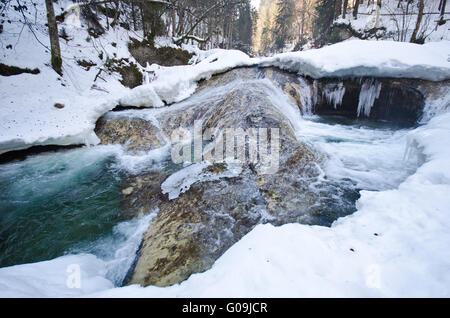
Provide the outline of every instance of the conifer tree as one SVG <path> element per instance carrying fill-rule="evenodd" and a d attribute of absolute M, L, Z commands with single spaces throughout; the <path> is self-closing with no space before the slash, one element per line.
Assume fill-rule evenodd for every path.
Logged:
<path fill-rule="evenodd" d="M 275 19 L 274 40 L 275 49 L 280 50 L 285 46 L 288 41 L 292 39 L 292 30 L 293 24 L 295 20 L 296 2 L 293 0 L 279 0 L 277 3 L 278 11 Z"/>

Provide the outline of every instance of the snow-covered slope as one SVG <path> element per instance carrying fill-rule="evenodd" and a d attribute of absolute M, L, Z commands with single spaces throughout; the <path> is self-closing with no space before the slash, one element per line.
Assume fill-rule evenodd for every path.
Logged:
<path fill-rule="evenodd" d="M 0 61 L 5 64 L 33 69 L 37 67 L 41 72 L 36 75 L 23 73 L 19 75 L 7 76 L 0 76 L 0 98 L 2 102 L 0 125 L 0 153 L 10 150 L 25 148 L 35 144 L 90 144 L 98 141 L 93 131 L 96 119 L 112 107 L 110 101 L 115 95 L 120 95 L 128 90 L 119 83 L 120 75 L 103 73 L 94 81 L 107 56 L 129 57 L 127 46 L 129 36 L 126 30 L 119 28 L 110 31 L 98 38 L 89 37 L 86 27 L 75 13 L 60 25 L 60 32 L 63 28 L 71 40 L 60 39 L 63 62 L 63 77 L 59 76 L 50 66 L 49 39 L 46 24 L 46 14 L 44 2 L 36 2 L 36 9 L 30 9 L 26 15 L 32 26 L 33 32 L 23 23 L 24 19 L 21 14 L 10 7 L 6 14 L 12 23 L 5 23 L 1 38 Z M 69 1 L 61 1 L 55 7 L 56 14 L 62 11 L 60 7 L 66 8 L 73 3 Z M 77 63 L 84 61 L 97 64 L 88 70 Z M 59 109 L 54 107 L 55 103 L 63 104 L 65 108 Z M 103 51 L 103 61 L 99 56 Z M 114 48 L 111 43 L 117 43 Z"/>
<path fill-rule="evenodd" d="M 377 36 L 383 39 L 392 39 L 398 41 L 409 41 L 416 25 L 417 18 L 419 9 L 418 6 L 419 1 L 382 0 L 380 10 L 377 5 L 377 1 L 369 1 L 359 4 L 357 20 L 353 16 L 353 8 L 347 11 L 345 19 L 341 15 L 336 19 L 335 24 L 345 24 L 350 26 L 357 32 L 363 33 L 374 28 L 379 28 L 377 32 Z M 425 37 L 425 42 L 441 41 L 450 39 L 450 34 L 448 22 L 441 25 L 437 23 L 440 17 L 440 7 L 439 9 L 440 0 L 424 0 L 424 14 L 417 34 L 417 38 Z M 446 13 L 443 18 L 449 20 L 450 16 L 447 3 Z M 385 28 L 383 32 L 380 28 Z"/>
<path fill-rule="evenodd" d="M 40 75 L 24 74 L 1 78 L 0 95 L 3 101 L 3 109 L 0 121 L 0 153 L 39 144 L 95 144 L 97 140 L 93 130 L 97 119 L 103 114 L 117 105 L 162 107 L 166 103 L 178 102 L 194 94 L 197 81 L 238 66 L 258 65 L 267 66 L 271 65 L 317 78 L 329 76 L 372 76 L 420 78 L 437 81 L 450 78 L 450 42 L 444 41 L 420 45 L 387 41 L 368 41 L 352 40 L 316 50 L 281 54 L 270 58 L 253 59 L 239 51 L 212 50 L 199 56 L 204 58 L 194 65 L 170 67 L 149 66 L 146 70 L 155 72 L 155 79 L 151 82 L 133 89 L 124 88 L 117 80 L 111 77 L 91 88 L 96 71 L 87 72 L 72 64 L 64 63 L 65 75 L 62 79 L 45 64 L 49 55 L 44 53 L 35 61 L 28 61 L 26 56 L 10 58 L 6 61 L 11 64 L 18 64 L 30 67 L 38 65 L 42 70 Z M 54 103 L 61 103 L 66 106 L 62 109 L 54 108 Z"/>

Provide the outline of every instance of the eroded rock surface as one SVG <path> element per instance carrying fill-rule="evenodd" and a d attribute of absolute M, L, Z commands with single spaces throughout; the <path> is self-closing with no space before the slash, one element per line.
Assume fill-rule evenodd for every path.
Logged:
<path fill-rule="evenodd" d="M 120 143 L 131 153 L 145 152 L 169 144 L 172 132 L 180 127 L 191 129 L 197 120 L 202 122 L 202 132 L 211 127 L 216 133 L 228 128 L 241 128 L 248 133 L 250 128 L 279 128 L 280 145 L 278 166 L 275 173 L 260 174 L 261 163 L 243 162 L 237 173 L 233 163 L 217 163 L 195 170 L 181 165 L 171 170 L 163 169 L 146 171 L 128 176 L 122 187 L 124 213 L 130 216 L 145 214 L 157 208 L 158 212 L 144 236 L 136 264 L 129 282 L 144 285 L 168 286 L 186 280 L 191 274 L 208 270 L 217 258 L 259 223 L 269 222 L 276 225 L 294 222 L 309 224 L 318 224 L 319 213 L 328 213 L 329 224 L 338 217 L 354 211 L 353 203 L 359 193 L 349 185 L 349 189 L 342 189 L 342 185 L 335 186 L 321 174 L 321 165 L 325 157 L 310 146 L 299 142 L 286 109 L 281 106 L 279 99 L 287 98 L 303 112 L 314 111 L 326 114 L 341 114 L 349 116 L 356 116 L 358 100 L 362 85 L 356 81 L 335 79 L 319 82 L 281 71 L 275 68 L 239 68 L 214 77 L 199 84 L 196 94 L 187 100 L 162 109 L 127 111 L 126 116 L 119 113 L 105 116 L 97 124 L 96 132 L 102 143 Z M 408 121 L 415 121 L 419 116 L 426 95 L 434 92 L 424 81 L 381 80 L 380 96 L 371 107 L 370 116 L 377 118 L 395 118 L 403 111 Z M 173 198 L 163 190 L 176 170 L 183 176 L 184 169 L 198 171 L 197 175 L 187 174 L 191 179 L 188 183 L 183 179 L 171 187 L 180 187 Z M 326 96 L 331 90 L 338 90 L 335 96 L 345 88 L 341 101 L 335 105 L 334 100 Z M 353 196 L 352 202 L 336 202 L 336 197 Z M 399 102 L 408 97 L 417 103 L 407 105 Z M 382 106 L 386 101 L 397 105 Z M 271 143 L 271 134 L 267 134 L 267 142 Z M 340 208 L 341 214 L 335 214 Z"/>

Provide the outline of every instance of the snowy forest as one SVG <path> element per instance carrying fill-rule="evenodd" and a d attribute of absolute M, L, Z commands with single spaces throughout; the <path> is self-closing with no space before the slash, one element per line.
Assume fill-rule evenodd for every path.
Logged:
<path fill-rule="evenodd" d="M 0 298 L 45 297 L 228 297 L 356 297 L 450 297 L 450 49 L 450 5 L 441 0 L 0 0 Z M 173 313 L 226 310 L 212 306 L 198 307 L 168 307 Z"/>

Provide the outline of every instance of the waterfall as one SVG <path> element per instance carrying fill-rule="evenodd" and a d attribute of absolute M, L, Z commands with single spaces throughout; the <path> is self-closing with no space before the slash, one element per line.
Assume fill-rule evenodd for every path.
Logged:
<path fill-rule="evenodd" d="M 381 83 L 373 79 L 366 79 L 362 85 L 361 90 L 359 96 L 359 101 L 357 111 L 357 116 L 360 116 L 361 112 L 367 117 L 369 117 L 371 109 L 375 101 L 375 99 L 379 98 L 380 93 L 381 89 Z"/>
<path fill-rule="evenodd" d="M 419 123 L 427 123 L 430 119 L 439 114 L 441 114 L 449 110 L 450 110 L 450 93 L 447 85 L 443 85 L 439 88 L 435 94 L 429 94 L 428 98 L 426 99 L 424 108 L 422 116 Z"/>
<path fill-rule="evenodd" d="M 345 93 L 345 88 L 343 84 L 343 82 L 341 82 L 337 84 L 333 83 L 326 84 L 323 90 L 322 94 L 326 99 L 329 104 L 333 104 L 335 110 L 336 108 L 337 110 L 337 105 L 341 105 L 342 104 L 342 100 Z"/>
<path fill-rule="evenodd" d="M 306 80 L 302 77 L 298 77 L 299 83 L 299 94 L 302 107 L 302 114 L 305 115 L 312 115 L 313 111 L 313 107 L 317 104 L 317 97 L 318 87 L 317 80 L 313 81 L 312 85 Z"/>

